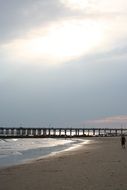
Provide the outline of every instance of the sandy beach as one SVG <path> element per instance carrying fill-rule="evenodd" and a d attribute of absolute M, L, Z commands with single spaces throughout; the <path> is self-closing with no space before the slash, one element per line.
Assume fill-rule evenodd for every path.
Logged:
<path fill-rule="evenodd" d="M 53 190 L 127 190 L 127 150 L 122 149 L 120 145 L 120 138 L 115 137 L 113 138 L 106 137 L 108 138 L 90 138 L 91 142 L 90 144 L 84 145 L 80 148 L 72 151 L 61 153 L 57 155 L 48 158 L 44 158 L 30 163 L 12 167 L 0 170 L 0 190 Z"/>

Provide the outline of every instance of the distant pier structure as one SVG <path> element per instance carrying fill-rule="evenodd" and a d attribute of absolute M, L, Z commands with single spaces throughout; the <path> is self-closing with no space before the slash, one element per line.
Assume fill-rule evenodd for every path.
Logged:
<path fill-rule="evenodd" d="M 63 138 L 70 137 L 102 137 L 100 136 L 106 137 L 115 136 L 119 136 L 122 134 L 123 134 L 127 135 L 127 128 L 21 128 L 23 127 L 17 128 L 13 128 L 1 127 L 0 130 L 0 138 L 56 138 L 61 137 L 59 138 L 65 137 Z"/>

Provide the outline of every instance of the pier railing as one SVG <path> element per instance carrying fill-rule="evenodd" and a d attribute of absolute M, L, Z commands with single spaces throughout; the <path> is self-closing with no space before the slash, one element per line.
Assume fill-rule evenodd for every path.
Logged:
<path fill-rule="evenodd" d="M 11 128 L 4 127 L 0 128 L 0 138 L 48 138 L 65 137 L 63 138 L 70 137 L 95 137 L 93 136 L 99 137 L 101 136 L 106 137 L 115 136 L 119 136 L 122 134 L 123 134 L 127 135 L 127 127 L 126 129 L 124 128 L 21 128 Z"/>

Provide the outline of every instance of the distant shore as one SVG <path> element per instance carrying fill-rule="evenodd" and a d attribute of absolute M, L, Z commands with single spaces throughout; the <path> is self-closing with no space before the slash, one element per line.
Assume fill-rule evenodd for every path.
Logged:
<path fill-rule="evenodd" d="M 30 163 L 12 167 L 0 170 L 0 190 L 36 190 L 34 189 L 43 190 L 127 190 L 127 183 L 126 179 L 127 173 L 127 150 L 122 149 L 120 143 L 120 137 L 105 137 L 101 138 L 92 138 L 88 140 L 92 140 L 90 144 L 84 145 L 78 149 L 71 151 L 64 152 L 48 158 L 44 158 Z"/>

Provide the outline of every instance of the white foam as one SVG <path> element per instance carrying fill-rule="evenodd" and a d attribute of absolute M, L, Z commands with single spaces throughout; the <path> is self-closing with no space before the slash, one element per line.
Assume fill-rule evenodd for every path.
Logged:
<path fill-rule="evenodd" d="M 21 163 L 25 161 L 26 160 L 32 160 L 44 157 L 48 155 L 53 155 L 60 152 L 73 150 L 77 148 L 78 148 L 84 144 L 90 143 L 89 142 L 89 140 L 75 139 L 53 139 L 49 138 L 45 139 L 41 138 L 40 139 L 36 139 L 32 138 L 34 139 L 6 139 L 6 141 L 0 141 L 0 167 L 3 165 L 7 166 L 12 164 L 13 165 L 17 163 Z M 8 161 L 9 159 L 9 163 Z"/>

